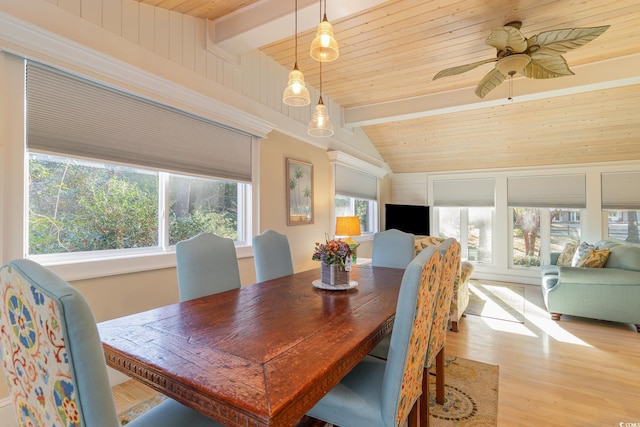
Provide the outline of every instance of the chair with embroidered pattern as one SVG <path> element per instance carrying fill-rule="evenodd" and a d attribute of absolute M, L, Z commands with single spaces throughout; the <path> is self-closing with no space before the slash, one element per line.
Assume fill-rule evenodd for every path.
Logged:
<path fill-rule="evenodd" d="M 434 247 L 423 252 L 407 266 L 402 281 L 397 304 L 395 321 L 390 340 L 391 345 L 386 361 L 368 355 L 307 413 L 311 417 L 343 427 L 380 427 L 401 426 L 405 420 L 409 419 L 409 426 L 417 425 L 419 401 L 422 391 L 422 379 L 424 363 L 433 322 L 434 308 L 438 293 L 442 274 L 442 256 Z"/>
<path fill-rule="evenodd" d="M 23 259 L 8 262 L 0 270 L 0 294 L 3 298 L 0 313 L 0 336 L 1 358 L 19 426 L 56 426 L 119 427 L 102 348 L 95 320 L 87 302 L 77 290 L 55 274 L 35 262 Z M 182 425 L 193 427 L 221 427 L 218 423 L 171 399 L 167 399 L 160 404 L 129 423 L 126 427 L 172 427 Z"/>

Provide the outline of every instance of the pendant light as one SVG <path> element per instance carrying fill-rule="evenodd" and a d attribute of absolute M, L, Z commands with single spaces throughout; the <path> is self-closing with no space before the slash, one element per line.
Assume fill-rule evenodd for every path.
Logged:
<path fill-rule="evenodd" d="M 329 137 L 333 135 L 334 131 L 333 125 L 329 118 L 327 107 L 324 105 L 322 97 L 322 62 L 320 62 L 320 94 L 318 103 L 315 108 L 313 116 L 308 126 L 308 134 L 312 136 L 323 137 Z"/>
<path fill-rule="evenodd" d="M 312 42 L 310 49 L 310 56 L 314 59 L 321 62 L 330 62 L 336 60 L 339 55 L 339 49 L 338 44 L 334 36 L 332 24 L 328 22 L 326 14 L 326 0 L 324 0 L 324 18 L 322 12 L 322 0 L 320 0 L 320 11 L 321 21 L 317 29 L 316 36 Z"/>
<path fill-rule="evenodd" d="M 298 44 L 298 26 L 297 21 L 298 5 L 298 1 L 295 0 L 295 61 L 293 70 L 289 74 L 288 84 L 283 93 L 283 103 L 292 106 L 305 106 L 310 104 L 310 94 L 305 85 L 304 77 L 301 71 L 299 70 L 297 62 Z"/>

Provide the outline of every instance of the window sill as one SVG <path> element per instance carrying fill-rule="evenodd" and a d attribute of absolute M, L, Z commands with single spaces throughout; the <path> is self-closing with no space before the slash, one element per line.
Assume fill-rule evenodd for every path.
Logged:
<path fill-rule="evenodd" d="M 68 259 L 62 260 L 44 256 L 35 256 L 29 258 L 43 265 L 67 281 L 81 280 L 147 271 L 163 269 L 176 267 L 176 261 L 175 250 L 164 252 L 150 252 L 132 255 L 124 255 L 107 257 L 80 259 Z M 253 256 L 252 246 L 240 246 L 235 248 L 239 259 Z"/>

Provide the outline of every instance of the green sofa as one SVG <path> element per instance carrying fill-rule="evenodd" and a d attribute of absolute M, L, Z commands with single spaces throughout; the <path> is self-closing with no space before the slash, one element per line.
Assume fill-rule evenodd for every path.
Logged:
<path fill-rule="evenodd" d="M 541 267 L 542 291 L 546 307 L 554 320 L 558 320 L 564 314 L 609 321 L 635 324 L 638 332 L 640 332 L 640 245 L 614 240 L 602 240 L 595 244 L 596 249 L 609 249 L 609 255 L 604 268 L 596 268 L 561 266 L 555 265 L 556 256 L 552 257 L 554 264 Z"/>

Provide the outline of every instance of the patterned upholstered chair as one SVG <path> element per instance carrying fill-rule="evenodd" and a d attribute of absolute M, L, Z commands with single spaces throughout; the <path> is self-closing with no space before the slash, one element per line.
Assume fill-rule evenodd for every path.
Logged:
<path fill-rule="evenodd" d="M 395 268 L 406 268 L 416 255 L 414 249 L 414 235 L 395 229 L 391 229 L 376 233 L 375 232 L 374 237 L 372 253 L 372 266 Z"/>
<path fill-rule="evenodd" d="M 410 426 L 417 424 L 417 407 L 427 403 L 419 402 L 422 391 L 423 367 L 432 326 L 434 322 L 433 315 L 442 273 L 442 257 L 435 247 L 424 251 L 407 266 L 403 277 L 398 300 L 394 325 L 390 340 L 391 346 L 386 361 L 368 355 L 311 409 L 308 415 L 326 422 L 345 427 L 378 427 L 401 426 L 408 417 Z"/>
<path fill-rule="evenodd" d="M 470 292 L 468 286 L 468 281 L 474 271 L 474 265 L 467 261 L 461 261 L 459 275 L 454 287 L 451 305 L 450 321 L 450 329 L 456 333 L 459 329 L 459 322 L 463 315 L 469 303 Z M 415 241 L 415 248 L 416 254 L 425 248 L 431 246 L 438 246 L 447 238 L 431 236 L 416 236 Z"/>
<path fill-rule="evenodd" d="M 443 257 L 443 266 L 438 297 L 436 304 L 434 318 L 434 323 L 430 339 L 427 355 L 425 361 L 425 371 L 423 377 L 423 393 L 428 396 L 429 385 L 428 382 L 429 376 L 428 372 L 435 362 L 436 372 L 436 402 L 441 405 L 445 403 L 445 378 L 444 359 L 445 354 L 446 334 L 454 285 L 457 279 L 461 260 L 461 250 L 460 245 L 454 238 L 449 238 L 436 247 Z M 428 405 L 425 405 L 421 408 L 428 409 Z M 425 411 L 424 415 L 427 420 L 428 415 Z"/>
<path fill-rule="evenodd" d="M 119 426 L 107 373 L 105 361 L 95 321 L 87 302 L 79 292 L 59 277 L 33 261 L 16 259 L 0 268 L 0 293 L 2 300 L 0 315 L 0 343 L 3 369 L 7 379 L 19 426 L 34 426 L 115 427 Z M 186 425 L 190 427 L 219 427 L 219 424 L 171 399 L 167 400 L 129 423 L 127 427 L 170 427 Z"/>
<path fill-rule="evenodd" d="M 239 288 L 241 284 L 237 257 L 233 239 L 221 237 L 210 233 L 201 233 L 190 239 L 178 242 L 176 246 L 177 275 L 180 301 L 183 301 L 229 290 Z"/>
<path fill-rule="evenodd" d="M 435 249 L 441 254 L 443 264 L 441 280 L 434 313 L 434 324 L 430 335 L 428 351 L 425 360 L 422 389 L 424 405 L 421 405 L 421 420 L 429 420 L 428 410 L 429 406 L 429 370 L 435 363 L 436 371 L 436 403 L 443 405 L 445 398 L 444 393 L 445 389 L 444 376 L 445 376 L 444 363 L 446 335 L 454 284 L 458 274 L 460 259 L 460 245 L 454 238 L 444 240 L 439 246 L 431 245 L 429 250 Z M 369 354 L 381 359 L 386 359 L 390 348 L 390 341 L 387 335 Z"/>
<path fill-rule="evenodd" d="M 257 281 L 260 282 L 273 279 L 284 276 L 293 274 L 294 270 L 291 257 L 290 246 L 286 235 L 277 232 L 273 230 L 266 230 L 262 233 L 254 237 L 252 243 L 253 247 Z"/>

